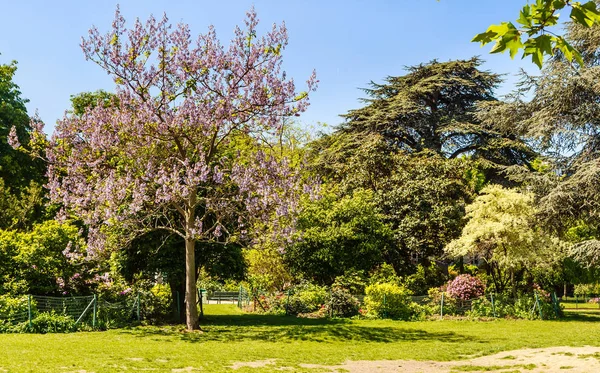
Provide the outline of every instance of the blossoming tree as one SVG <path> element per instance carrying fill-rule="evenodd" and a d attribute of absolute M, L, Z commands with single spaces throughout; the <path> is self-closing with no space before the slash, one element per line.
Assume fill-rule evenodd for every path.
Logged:
<path fill-rule="evenodd" d="M 159 20 L 150 17 L 144 24 L 138 20 L 129 30 L 118 8 L 111 32 L 103 34 L 93 27 L 81 43 L 85 57 L 101 66 L 115 81 L 117 88 L 112 102 L 89 106 L 81 115 L 68 114 L 57 125 L 46 152 L 49 163 L 49 187 L 52 200 L 63 204 L 66 210 L 83 218 L 89 227 L 88 250 L 101 250 L 106 244 L 110 231 L 117 231 L 121 242 L 154 230 L 164 230 L 180 236 L 185 240 L 186 266 L 186 322 L 189 330 L 197 328 L 195 246 L 197 242 L 227 243 L 244 239 L 248 229 L 259 222 L 287 234 L 303 188 L 300 175 L 284 158 L 264 150 L 283 131 L 287 117 L 296 116 L 308 107 L 308 92 L 315 90 L 317 81 L 314 72 L 307 82 L 307 92 L 297 93 L 294 83 L 281 68 L 282 60 L 281 52 L 289 42 L 285 25 L 276 25 L 262 37 L 257 36 L 258 19 L 253 9 L 247 13 L 244 30 L 236 28 L 234 38 L 228 46 L 221 45 L 213 28 L 193 41 L 187 25 L 170 26 L 166 16 Z M 233 145 L 240 139 L 253 144 L 240 155 Z"/>

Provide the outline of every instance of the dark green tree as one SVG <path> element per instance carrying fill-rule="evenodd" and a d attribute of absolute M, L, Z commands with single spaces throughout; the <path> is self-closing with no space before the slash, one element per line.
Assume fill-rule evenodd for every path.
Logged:
<path fill-rule="evenodd" d="M 467 60 L 460 60 L 445 62 L 433 61 L 429 63 L 408 67 L 406 75 L 386 78 L 383 84 L 371 83 L 371 87 L 365 91 L 369 97 L 363 100 L 366 105 L 362 108 L 350 111 L 344 115 L 345 121 L 338 131 L 364 138 L 373 133 L 380 134 L 385 141 L 388 152 L 418 153 L 427 150 L 450 159 L 468 155 L 475 159 L 482 159 L 496 165 L 528 164 L 533 158 L 534 154 L 520 136 L 509 128 L 498 127 L 491 123 L 482 124 L 477 115 L 478 108 L 481 103 L 496 101 L 494 90 L 501 81 L 499 75 L 478 69 L 482 62 L 478 57 Z"/>
<path fill-rule="evenodd" d="M 284 259 L 292 274 L 306 280 L 307 279 L 323 285 L 331 285 L 337 277 L 351 271 L 361 271 L 368 272 L 380 265 L 393 247 L 393 234 L 389 226 L 385 224 L 374 199 L 373 192 L 366 190 L 356 190 L 351 195 L 339 196 L 335 191 L 326 190 L 320 200 L 306 203 L 298 221 L 299 235 L 298 240 L 286 248 Z"/>
<path fill-rule="evenodd" d="M 40 186 L 44 184 L 45 166 L 42 161 L 31 157 L 27 152 L 15 150 L 9 143 L 9 138 L 16 140 L 22 144 L 24 149 L 28 149 L 29 137 L 32 129 L 25 105 L 28 101 L 22 97 L 19 88 L 13 81 L 18 65 L 14 61 L 9 64 L 0 64 L 0 208 L 0 229 L 24 229 L 31 228 L 32 224 L 41 220 L 44 215 L 43 205 L 45 194 Z"/>
<path fill-rule="evenodd" d="M 536 193 L 539 203 L 540 216 L 548 227 L 552 228 L 560 234 L 564 234 L 572 227 L 582 222 L 594 229 L 600 228 L 600 88 L 597 83 L 600 79 L 600 25 L 589 28 L 571 22 L 567 27 L 565 38 L 582 52 L 583 63 L 576 71 L 564 57 L 558 55 L 547 63 L 539 76 L 524 75 L 521 85 L 510 101 L 498 104 L 486 111 L 482 111 L 480 116 L 484 123 L 495 122 L 500 118 L 525 132 L 537 146 L 540 153 L 544 155 L 544 164 L 542 168 L 534 167 L 535 172 L 517 167 L 510 170 L 514 179 L 527 182 Z"/>

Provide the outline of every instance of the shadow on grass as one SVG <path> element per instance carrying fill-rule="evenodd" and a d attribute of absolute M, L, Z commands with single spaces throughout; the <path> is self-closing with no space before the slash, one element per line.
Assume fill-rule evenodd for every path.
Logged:
<path fill-rule="evenodd" d="M 600 322 L 600 312 L 597 310 L 589 310 L 582 309 L 578 310 L 564 310 L 565 316 L 558 321 L 571 322 Z"/>
<path fill-rule="evenodd" d="M 120 332 L 140 337 L 156 337 L 160 336 L 171 337 L 190 342 L 223 341 L 221 342 L 246 341 L 283 342 L 290 341 L 336 342 L 341 341 L 374 342 L 384 343 L 404 341 L 434 341 L 452 343 L 474 342 L 473 336 L 465 336 L 452 332 L 430 332 L 419 329 L 357 325 L 348 320 L 307 319 L 282 316 L 246 314 L 242 315 L 229 315 L 223 316 L 213 315 L 206 317 L 201 325 L 203 333 L 186 333 L 174 328 L 154 328 L 150 327 L 129 329 Z"/>
<path fill-rule="evenodd" d="M 405 341 L 434 341 L 452 343 L 473 342 L 473 336 L 465 336 L 452 332 L 430 332 L 418 329 L 358 325 L 347 320 L 307 319 L 282 316 L 246 314 L 242 315 L 213 315 L 206 317 L 201 325 L 203 333 L 186 333 L 174 327 L 151 327 L 124 329 L 120 332 L 140 337 L 168 337 L 159 339 L 168 341 L 170 337 L 190 342 L 196 342 L 219 341 L 223 342 L 242 341 L 254 341 L 277 342 L 295 341 L 332 342 L 342 341 L 375 342 L 383 343 Z"/>

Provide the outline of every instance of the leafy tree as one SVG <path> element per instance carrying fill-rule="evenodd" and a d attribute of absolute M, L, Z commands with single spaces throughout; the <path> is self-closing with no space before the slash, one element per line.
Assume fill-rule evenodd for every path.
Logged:
<path fill-rule="evenodd" d="M 345 121 L 340 127 L 339 132 L 355 135 L 357 142 L 368 141 L 373 133 L 381 135 L 389 152 L 398 152 L 417 153 L 427 150 L 448 158 L 454 158 L 469 155 L 476 159 L 483 159 L 498 165 L 526 164 L 532 160 L 533 155 L 530 149 L 518 135 L 507 127 L 500 131 L 494 125 L 482 125 L 476 115 L 478 107 L 482 103 L 496 100 L 493 94 L 495 89 L 501 81 L 498 75 L 478 69 L 482 62 L 478 57 L 467 60 L 460 60 L 445 62 L 433 61 L 429 63 L 408 67 L 406 75 L 386 78 L 384 85 L 371 82 L 371 88 L 364 90 L 369 97 L 363 100 L 367 106 L 351 111 L 344 115 Z"/>
<path fill-rule="evenodd" d="M 26 229 L 43 217 L 43 200 L 44 194 L 40 186 L 45 182 L 43 176 L 44 170 L 43 163 L 33 159 L 26 153 L 15 150 L 9 145 L 8 141 L 18 142 L 28 148 L 30 133 L 32 129 L 25 105 L 28 101 L 22 97 L 18 86 L 13 81 L 18 65 L 14 62 L 0 65 L 0 202 L 0 229 Z"/>
<path fill-rule="evenodd" d="M 259 249 L 253 248 L 244 251 L 244 255 L 247 265 L 247 279 L 253 289 L 274 292 L 282 291 L 292 283 L 292 277 L 285 265 L 283 254 L 273 248 L 265 248 Z"/>
<path fill-rule="evenodd" d="M 95 272 L 94 262 L 84 259 L 86 254 L 84 243 L 78 234 L 79 228 L 69 223 L 62 224 L 54 220 L 49 220 L 40 224 L 36 224 L 30 232 L 7 231 L 0 231 L 0 277 L 2 284 L 0 288 L 0 293 L 9 293 L 51 295 L 81 293 L 88 293 L 92 291 L 91 284 Z"/>
<path fill-rule="evenodd" d="M 561 234 L 582 222 L 597 230 L 600 223 L 600 182 L 600 121 L 600 91 L 596 83 L 600 76 L 598 52 L 600 48 L 600 25 L 587 28 L 576 23 L 569 23 L 565 38 L 582 51 L 583 63 L 578 70 L 573 70 L 564 58 L 556 57 L 548 62 L 539 76 L 524 75 L 522 84 L 511 100 L 488 108 L 479 114 L 484 122 L 495 121 L 501 117 L 505 123 L 519 128 L 531 138 L 545 158 L 545 167 L 534 172 L 520 168 L 511 169 L 510 175 L 514 179 L 526 182 L 536 194 L 539 205 L 539 213 L 546 225 Z"/>
<path fill-rule="evenodd" d="M 508 50 L 512 59 L 522 50 L 522 57 L 531 56 L 533 62 L 541 68 L 545 55 L 552 56 L 558 52 L 569 62 L 575 60 L 578 64 L 583 65 L 583 60 L 579 49 L 573 46 L 568 39 L 551 31 L 553 27 L 559 25 L 559 11 L 571 8 L 569 17 L 573 23 L 581 27 L 590 28 L 600 23 L 600 12 L 597 7 L 597 3 L 593 0 L 583 2 L 566 0 L 537 0 L 530 4 L 526 4 L 519 13 L 519 17 L 516 21 L 520 26 L 516 26 L 513 22 L 503 22 L 497 25 L 491 25 L 486 32 L 476 35 L 472 42 L 480 42 L 482 46 L 492 42 L 496 42 L 490 53 L 503 53 Z"/>
<path fill-rule="evenodd" d="M 358 141 L 358 136 L 342 133 L 335 133 L 312 144 L 314 149 L 312 165 L 329 182 L 337 184 L 343 194 L 351 194 L 354 189 L 368 189 L 374 191 L 374 198 L 384 216 L 384 220 L 393 230 L 395 241 L 392 249 L 387 251 L 385 261 L 393 265 L 399 273 L 407 274 L 412 268 L 411 264 L 414 260 L 426 262 L 431 258 L 442 254 L 443 247 L 451 240 L 459 236 L 464 223 L 465 207 L 471 201 L 474 191 L 480 189 L 485 178 L 473 162 L 465 158 L 449 160 L 430 152 L 424 152 L 416 154 L 390 153 L 386 148 L 386 143 L 380 134 L 368 135 L 363 142 Z"/>
<path fill-rule="evenodd" d="M 111 75 L 117 85 L 115 105 L 98 105 L 81 116 L 70 115 L 59 121 L 48 151 L 51 198 L 82 218 L 89 227 L 88 244 L 91 250 L 100 250 L 107 236 L 107 229 L 122 232 L 122 238 L 129 240 L 153 230 L 164 230 L 179 236 L 185 241 L 186 319 L 188 329 L 197 329 L 195 247 L 198 242 L 222 245 L 242 241 L 256 221 L 278 223 L 279 232 L 289 234 L 300 186 L 298 174 L 286 162 L 260 150 L 253 155 L 240 157 L 224 151 L 236 133 L 266 141 L 276 139 L 284 124 L 281 119 L 302 113 L 308 105 L 308 92 L 297 94 L 294 83 L 281 71 L 281 52 L 288 43 L 285 26 L 276 26 L 264 37 L 257 37 L 257 19 L 254 10 L 248 13 L 245 30 L 236 29 L 234 38 L 227 49 L 220 45 L 213 29 L 193 43 L 188 27 L 182 24 L 172 29 L 166 17 L 159 21 L 151 18 L 143 25 L 139 20 L 129 30 L 117 8 L 112 30 L 104 36 L 94 27 L 82 44 L 84 54 Z M 307 82 L 309 90 L 315 89 L 316 79 L 314 75 Z"/>
<path fill-rule="evenodd" d="M 373 192 L 366 190 L 356 190 L 350 195 L 339 197 L 334 191 L 326 191 L 320 200 L 306 203 L 298 219 L 298 241 L 288 246 L 285 252 L 285 261 L 293 274 L 320 284 L 331 285 L 337 276 L 341 276 L 348 271 L 369 271 L 383 262 L 387 252 L 392 246 L 392 230 L 385 224 L 373 197 Z"/>
<path fill-rule="evenodd" d="M 71 95 L 72 113 L 77 116 L 83 116 L 87 110 L 92 110 L 100 104 L 104 107 L 114 106 L 118 106 L 118 99 L 116 95 L 112 93 L 103 90 L 99 90 L 94 92 L 83 92 L 76 95 Z"/>
<path fill-rule="evenodd" d="M 157 275 L 160 275 L 164 282 L 169 286 L 173 303 L 173 314 L 176 314 L 177 308 L 176 299 L 180 301 L 179 309 L 182 314 L 176 316 L 180 320 L 185 319 L 183 297 L 177 297 L 177 292 L 182 295 L 185 293 L 185 242 L 181 237 L 160 231 L 153 231 L 135 239 L 128 245 L 111 254 L 114 276 L 131 283 L 142 280 L 155 280 Z M 233 279 L 238 281 L 243 279 L 245 274 L 245 265 L 241 245 L 233 243 L 225 244 L 198 243 L 195 248 L 196 278 L 201 270 L 208 275 L 222 281 Z"/>
<path fill-rule="evenodd" d="M 475 259 L 479 258 L 488 263 L 490 272 L 497 290 L 501 291 L 506 284 L 501 277 L 504 269 L 510 274 L 511 287 L 516 292 L 515 271 L 524 266 L 532 265 L 544 258 L 544 254 L 557 247 L 558 243 L 549 236 L 535 226 L 535 210 L 532 193 L 524 193 L 511 189 L 507 189 L 497 185 L 491 185 L 484 188 L 481 193 L 467 209 L 468 222 L 464 228 L 461 237 L 449 243 L 445 249 L 448 255 L 455 257 L 469 256 Z"/>

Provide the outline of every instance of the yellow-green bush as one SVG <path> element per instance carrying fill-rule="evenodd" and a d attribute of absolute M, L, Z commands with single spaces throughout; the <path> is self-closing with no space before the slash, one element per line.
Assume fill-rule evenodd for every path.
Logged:
<path fill-rule="evenodd" d="M 411 318 L 413 311 L 411 304 L 411 292 L 406 288 L 397 284 L 391 283 L 377 283 L 368 286 L 366 289 L 366 296 L 364 302 L 368 316 L 374 317 L 400 319 L 406 320 Z"/>

